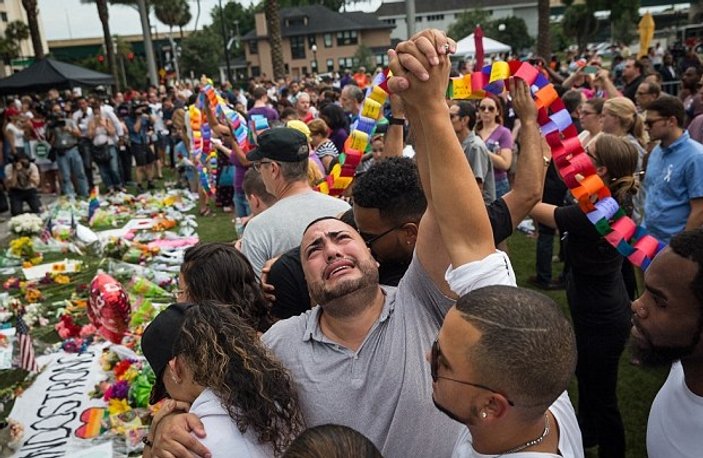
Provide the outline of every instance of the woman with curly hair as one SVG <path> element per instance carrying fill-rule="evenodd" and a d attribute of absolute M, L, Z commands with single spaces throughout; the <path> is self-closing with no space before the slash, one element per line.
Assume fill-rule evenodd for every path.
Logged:
<path fill-rule="evenodd" d="M 192 304 L 177 303 L 170 306 L 157 316 L 145 330 L 141 343 L 144 354 L 157 377 L 149 400 L 153 404 L 168 396 L 173 400 L 165 410 L 177 410 L 187 410 L 202 422 L 206 436 L 201 441 L 209 450 L 212 457 L 260 458 L 280 455 L 303 429 L 303 422 L 292 380 L 282 364 L 273 358 L 260 341 L 255 332 L 232 308 L 209 300 Z M 146 439 L 145 457 L 150 458 L 162 415 L 156 415 Z"/>
<path fill-rule="evenodd" d="M 265 332 L 272 323 L 269 313 L 269 305 L 264 297 L 250 262 L 235 248 L 229 244 L 209 242 L 211 243 L 200 243 L 186 250 L 178 279 L 179 285 L 176 296 L 178 302 L 197 302 L 212 300 L 232 307 L 238 315 L 242 317 L 247 324 L 260 332 Z"/>
<path fill-rule="evenodd" d="M 599 457 L 625 456 L 625 432 L 618 405 L 617 390 L 618 364 L 631 330 L 630 301 L 621 270 L 624 258 L 599 233 L 578 204 L 562 207 L 538 202 L 530 215 L 540 223 L 557 229 L 565 235 L 566 293 L 573 321 L 578 353 L 576 372 L 578 384 L 578 421 L 582 432 L 584 447 L 599 446 Z M 627 215 L 632 215 L 633 200 L 639 189 L 639 181 L 636 174 L 638 155 L 636 147 L 624 138 L 609 134 L 601 134 L 586 147 L 586 154 L 590 157 L 597 174 L 608 187 L 613 198 Z"/>

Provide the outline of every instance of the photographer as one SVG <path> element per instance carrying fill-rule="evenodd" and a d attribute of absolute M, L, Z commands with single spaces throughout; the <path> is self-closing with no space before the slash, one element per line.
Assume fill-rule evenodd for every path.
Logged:
<path fill-rule="evenodd" d="M 29 206 L 32 213 L 41 213 L 41 203 L 39 199 L 37 187 L 38 187 L 40 180 L 38 167 L 34 163 L 30 162 L 25 152 L 20 151 L 16 153 L 13 162 L 5 165 L 5 185 L 8 190 L 12 217 L 23 213 L 23 204 L 26 202 Z"/>
<path fill-rule="evenodd" d="M 69 196 L 75 196 L 75 192 L 72 179 L 74 179 L 78 187 L 78 194 L 81 196 L 88 196 L 88 182 L 85 174 L 83 161 L 78 150 L 78 140 L 80 137 L 80 132 L 73 121 L 66 118 L 59 104 L 55 104 L 52 108 L 52 111 L 47 128 L 48 135 L 48 139 L 52 147 L 50 158 L 56 160 L 61 175 L 62 193 Z"/>
<path fill-rule="evenodd" d="M 91 150 L 92 142 L 88 133 L 88 125 L 92 116 L 92 110 L 89 105 L 88 100 L 84 97 L 79 97 L 77 103 L 79 109 L 72 114 L 72 119 L 79 131 L 80 135 L 78 146 L 89 188 L 92 189 L 94 183 L 92 165 Z"/>
<path fill-rule="evenodd" d="M 118 154 L 115 144 L 117 137 L 118 130 L 122 130 L 114 114 L 102 110 L 100 99 L 91 99 L 91 106 L 93 114 L 88 125 L 88 135 L 91 140 L 91 155 L 93 160 L 97 163 L 102 180 L 108 192 L 116 192 L 123 189 L 118 167 Z"/>
<path fill-rule="evenodd" d="M 149 137 L 148 132 L 150 123 L 152 122 L 148 105 L 137 102 L 133 107 L 129 115 L 124 121 L 128 129 L 131 148 L 131 152 L 135 159 L 136 165 L 136 170 L 137 192 L 140 193 L 144 190 L 142 184 L 146 174 L 148 189 L 154 189 L 153 181 L 153 165 L 155 157 L 149 146 L 148 141 Z"/>

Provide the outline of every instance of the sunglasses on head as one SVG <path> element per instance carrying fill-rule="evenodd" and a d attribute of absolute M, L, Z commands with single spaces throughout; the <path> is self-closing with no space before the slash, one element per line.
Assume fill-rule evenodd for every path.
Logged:
<path fill-rule="evenodd" d="M 430 361 L 431 367 L 431 375 L 433 382 L 437 382 L 440 379 L 442 379 L 469 386 L 489 391 L 503 396 L 511 407 L 516 405 L 504 394 L 484 385 L 474 383 L 450 378 L 438 375 L 439 357 L 441 352 L 437 338 L 432 344 Z"/>

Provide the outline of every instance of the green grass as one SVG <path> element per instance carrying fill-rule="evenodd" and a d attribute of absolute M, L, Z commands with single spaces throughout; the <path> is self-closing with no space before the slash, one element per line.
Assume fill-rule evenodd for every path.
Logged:
<path fill-rule="evenodd" d="M 622 414 L 625 427 L 627 446 L 627 457 L 638 458 L 646 456 L 646 426 L 650 406 L 657 392 L 665 380 L 668 370 L 652 370 L 634 366 L 629 362 L 630 356 L 626 349 L 621 359 L 619 369 L 618 392 L 620 409 Z M 509 241 L 510 256 L 517 278 L 519 287 L 531 287 L 527 282 L 528 277 L 535 273 L 535 261 L 536 241 L 520 233 L 516 233 Z M 569 309 L 564 291 L 541 291 L 552 298 L 562 306 L 565 314 L 569 315 Z M 569 392 L 572 402 L 577 405 L 578 396 L 575 378 L 570 385 Z M 555 274 L 561 270 L 562 263 L 553 265 Z M 598 454 L 589 449 L 588 457 L 594 457 Z M 559 252 L 556 245 L 554 253 Z"/>

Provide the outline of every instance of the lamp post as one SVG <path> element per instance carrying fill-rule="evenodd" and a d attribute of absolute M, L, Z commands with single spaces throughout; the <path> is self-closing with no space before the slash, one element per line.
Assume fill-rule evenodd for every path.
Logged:
<path fill-rule="evenodd" d="M 311 47 L 311 50 L 313 54 L 313 73 L 318 73 L 318 69 L 317 52 L 317 46 L 314 42 Z"/>
<path fill-rule="evenodd" d="M 224 42 L 225 59 L 227 71 L 227 75 L 226 78 L 229 83 L 232 79 L 231 66 L 230 55 L 228 50 L 227 41 L 227 33 L 226 29 L 225 24 L 224 14 L 221 0 L 219 0 L 219 9 L 221 26 L 221 30 Z"/>

